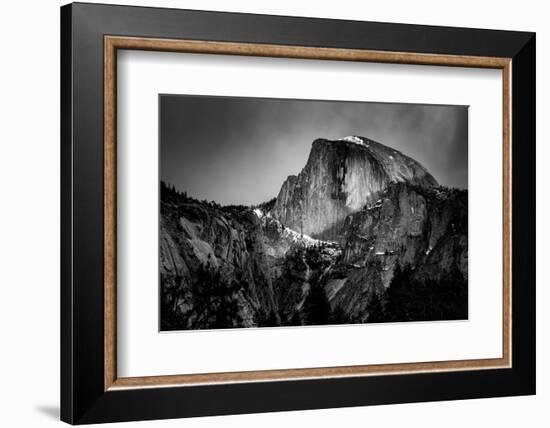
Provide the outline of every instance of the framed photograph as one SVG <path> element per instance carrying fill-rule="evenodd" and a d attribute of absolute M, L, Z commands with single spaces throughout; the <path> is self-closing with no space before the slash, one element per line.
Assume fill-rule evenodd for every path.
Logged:
<path fill-rule="evenodd" d="M 76 3 L 61 7 L 61 190 L 62 194 L 61 369 L 61 418 L 75 424 L 535 394 L 535 37 L 532 33 Z"/>

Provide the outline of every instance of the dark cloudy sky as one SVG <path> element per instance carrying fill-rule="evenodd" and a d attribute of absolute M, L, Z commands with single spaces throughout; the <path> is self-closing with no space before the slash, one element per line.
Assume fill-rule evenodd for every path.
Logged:
<path fill-rule="evenodd" d="M 441 184 L 454 187 L 467 188 L 468 178 L 468 110 L 466 106 L 452 106 L 275 99 L 173 95 L 160 95 L 160 178 L 197 198 L 212 200 L 222 204 L 256 204 L 276 196 L 286 176 L 298 173 L 306 163 L 313 140 L 321 138 L 335 139 L 350 135 L 364 136 L 394 148 L 415 159 L 425 166 Z"/>

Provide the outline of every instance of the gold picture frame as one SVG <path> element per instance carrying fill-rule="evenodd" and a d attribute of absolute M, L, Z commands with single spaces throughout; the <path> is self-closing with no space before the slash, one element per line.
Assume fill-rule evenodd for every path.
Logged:
<path fill-rule="evenodd" d="M 512 208 L 511 118 L 512 108 L 512 58 L 460 55 L 431 54 L 317 47 L 224 42 L 116 36 L 105 35 L 104 40 L 104 391 L 121 389 L 269 381 L 369 376 L 451 371 L 476 370 L 510 368 L 512 363 L 512 293 L 511 289 L 512 267 L 512 237 L 511 230 Z M 116 266 L 116 179 L 117 175 L 116 164 L 116 122 L 117 50 L 138 50 L 204 54 L 213 55 L 237 55 L 288 58 L 426 65 L 486 68 L 502 70 L 502 126 L 503 208 L 502 229 L 503 233 L 502 336 L 502 358 L 391 364 L 366 365 L 216 373 L 189 374 L 162 376 L 132 377 L 117 377 Z"/>

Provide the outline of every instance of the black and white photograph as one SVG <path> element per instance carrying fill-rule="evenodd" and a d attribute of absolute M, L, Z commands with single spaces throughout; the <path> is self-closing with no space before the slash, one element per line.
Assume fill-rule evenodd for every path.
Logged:
<path fill-rule="evenodd" d="M 462 1 L 458 7 L 441 7 L 437 1 L 323 2 L 229 0 L 87 0 L 83 2 L 32 0 L 3 3 L 2 130 L 1 309 L 4 402 L 0 425 L 9 428 L 39 428 L 124 423 L 123 428 L 363 428 L 367 427 L 462 428 L 486 424 L 501 428 L 545 426 L 550 400 L 550 313 L 550 268 L 550 167 L 550 102 L 550 28 L 544 2 Z"/>
<path fill-rule="evenodd" d="M 178 95 L 160 94 L 160 223 L 159 227 L 160 331 L 260 327 L 309 326 L 368 323 L 457 320 L 468 320 L 468 106 L 462 106 Z"/>

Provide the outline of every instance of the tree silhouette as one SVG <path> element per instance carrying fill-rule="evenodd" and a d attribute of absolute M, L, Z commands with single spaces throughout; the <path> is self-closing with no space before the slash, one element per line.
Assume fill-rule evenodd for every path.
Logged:
<path fill-rule="evenodd" d="M 370 300 L 368 308 L 368 317 L 367 321 L 370 323 L 376 323 L 383 322 L 387 321 L 387 316 L 385 311 L 383 299 L 383 294 L 381 298 L 381 296 L 375 291 L 374 291 Z"/>
<path fill-rule="evenodd" d="M 293 326 L 299 326 L 303 325 L 303 321 L 299 311 L 296 311 L 292 316 L 289 322 L 290 325 Z"/>
<path fill-rule="evenodd" d="M 322 286 L 316 284 L 311 286 L 310 291 L 303 304 L 304 324 L 307 325 L 321 325 L 328 324 L 330 320 L 331 308 L 325 292 Z"/>
<path fill-rule="evenodd" d="M 240 314 L 240 310 L 238 296 L 243 287 L 242 281 L 235 280 L 230 282 L 223 280 L 219 271 L 211 268 L 209 263 L 206 265 L 201 265 L 197 272 L 197 279 L 192 284 L 191 289 L 193 301 L 193 318 L 191 322 L 191 328 L 196 329 L 228 328 L 240 326 L 243 320 Z"/>
<path fill-rule="evenodd" d="M 415 298 L 410 281 L 411 268 L 407 265 L 402 269 L 398 263 L 394 270 L 394 274 L 387 291 L 388 299 L 387 310 L 389 317 L 389 321 L 407 321 L 411 320 L 410 310 L 414 303 Z"/>
<path fill-rule="evenodd" d="M 330 315 L 330 323 L 333 324 L 345 324 L 350 322 L 349 315 L 348 317 L 346 313 L 342 307 L 338 305 L 332 311 Z"/>
<path fill-rule="evenodd" d="M 172 330 L 186 327 L 186 321 L 185 316 L 181 312 L 178 305 L 184 294 L 183 277 L 176 275 L 172 278 L 167 275 L 161 274 L 161 285 L 162 289 L 161 298 L 161 330 Z"/>
<path fill-rule="evenodd" d="M 274 327 L 280 325 L 279 317 L 273 309 L 270 309 L 267 313 L 263 311 L 258 312 L 256 318 L 256 322 L 258 327 Z"/>
<path fill-rule="evenodd" d="M 467 281 L 457 267 L 453 266 L 450 271 L 443 273 L 438 281 L 413 279 L 411 267 L 406 266 L 401 270 L 398 265 L 394 272 L 394 276 L 387 291 L 386 317 L 391 321 L 399 322 L 404 321 L 418 321 L 464 319 L 468 317 L 468 294 Z"/>

